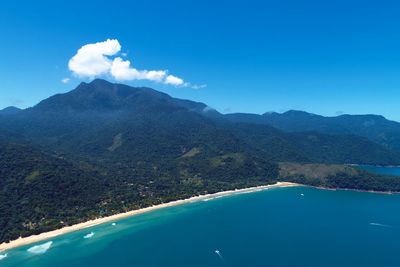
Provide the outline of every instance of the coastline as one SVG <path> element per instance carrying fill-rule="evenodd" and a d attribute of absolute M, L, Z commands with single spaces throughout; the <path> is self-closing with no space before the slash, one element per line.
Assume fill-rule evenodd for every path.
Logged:
<path fill-rule="evenodd" d="M 237 194 L 255 192 L 275 188 L 287 187 L 302 186 L 299 184 L 288 182 L 278 182 L 273 184 L 233 190 L 223 191 L 212 194 L 201 195 L 174 201 L 144 208 L 130 211 L 109 216 L 100 218 L 77 224 L 65 227 L 52 231 L 26 237 L 21 237 L 6 243 L 0 243 L 0 252 L 42 241 L 76 231 L 88 228 L 98 225 L 145 213 L 169 207 L 171 207 L 198 201 Z"/>
<path fill-rule="evenodd" d="M 380 194 L 387 195 L 396 195 L 400 194 L 400 192 L 396 191 L 385 191 L 367 190 L 360 189 L 342 188 L 334 188 L 319 186 L 312 186 L 300 184 L 297 185 L 302 186 L 310 187 L 322 190 L 335 191 L 350 191 L 364 193 Z"/>

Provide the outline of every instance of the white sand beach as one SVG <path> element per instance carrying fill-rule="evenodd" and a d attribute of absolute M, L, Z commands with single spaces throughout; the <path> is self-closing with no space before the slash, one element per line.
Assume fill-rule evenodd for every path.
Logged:
<path fill-rule="evenodd" d="M 97 225 L 122 219 L 128 217 L 152 211 L 168 207 L 180 205 L 187 203 L 209 199 L 236 194 L 247 193 L 279 187 L 288 187 L 299 186 L 298 184 L 286 182 L 279 182 L 275 184 L 241 189 L 220 192 L 212 194 L 200 195 L 185 199 L 170 202 L 122 213 L 100 218 L 55 230 L 39 234 L 21 238 L 5 243 L 0 244 L 0 252 L 41 241 L 50 239 L 54 237 L 75 231 L 91 227 Z"/>

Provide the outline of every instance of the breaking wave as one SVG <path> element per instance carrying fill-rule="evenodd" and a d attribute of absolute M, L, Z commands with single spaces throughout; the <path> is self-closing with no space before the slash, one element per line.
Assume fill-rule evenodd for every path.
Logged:
<path fill-rule="evenodd" d="M 51 241 L 46 242 L 46 243 L 34 246 L 28 249 L 27 251 L 34 254 L 44 254 L 51 246 L 53 242 Z"/>
<path fill-rule="evenodd" d="M 92 232 L 88 234 L 83 237 L 83 238 L 88 239 L 88 238 L 92 238 L 95 234 L 96 233 Z"/>

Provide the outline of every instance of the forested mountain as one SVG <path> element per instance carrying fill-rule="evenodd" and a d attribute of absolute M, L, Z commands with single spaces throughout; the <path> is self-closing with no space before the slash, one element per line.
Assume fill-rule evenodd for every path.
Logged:
<path fill-rule="evenodd" d="M 98 79 L 90 83 L 82 83 L 74 90 L 65 94 L 56 95 L 44 100 L 34 107 L 8 116 L 0 116 L 0 127 L 11 132 L 17 132 L 34 143 L 39 144 L 54 150 L 74 156 L 82 156 L 97 160 L 125 161 L 162 160 L 174 159 L 193 149 L 200 150 L 199 155 L 205 156 L 232 153 L 243 151 L 253 154 L 258 151 L 257 155 L 265 159 L 282 161 L 301 160 L 306 162 L 379 164 L 384 165 L 400 163 L 400 156 L 391 150 L 360 137 L 346 133 L 336 134 L 332 133 L 322 134 L 317 132 L 286 133 L 271 127 L 262 127 L 250 122 L 246 125 L 227 122 L 223 115 L 201 103 L 173 98 L 165 94 L 149 88 L 135 88 L 120 84 L 114 84 Z"/>
<path fill-rule="evenodd" d="M 323 179 L 310 179 L 297 168 L 287 176 L 282 162 L 294 162 L 304 164 L 334 163 L 399 164 L 400 158 L 397 153 L 363 137 L 341 133 L 337 135 L 314 132 L 285 132 L 270 126 L 257 123 L 238 123 L 201 103 L 173 98 L 165 94 L 149 88 L 136 88 L 97 79 L 90 83 L 82 83 L 74 90 L 45 99 L 34 107 L 22 110 L 9 109 L 0 113 L 0 242 L 24 235 L 36 233 L 96 217 L 133 209 L 194 195 L 270 183 L 287 179 L 315 185 L 320 185 L 381 190 L 399 190 L 396 180 L 367 175 L 358 171 L 351 172 L 339 168 Z M 339 182 L 328 182 L 340 176 Z M 353 178 L 359 182 L 345 183 Z M 363 188 L 361 184 L 368 178 L 368 182 Z M 381 182 L 390 180 L 390 186 Z"/>
<path fill-rule="evenodd" d="M 206 107 L 195 102 L 175 100 L 166 95 L 147 88 L 132 88 L 120 85 L 113 85 L 100 79 L 88 84 L 81 84 L 76 90 L 44 100 L 36 106 L 14 114 L 0 115 L 0 135 L 2 142 L 0 148 L 0 197 L 9 201 L 3 202 L 0 210 L 3 226 L 0 231 L 0 241 L 59 227 L 97 216 L 107 215 L 189 196 L 223 190 L 271 183 L 278 176 L 278 164 L 266 160 L 245 148 L 246 144 L 227 131 L 216 126 L 213 122 L 199 114 Z"/>
<path fill-rule="evenodd" d="M 236 113 L 224 115 L 230 121 L 262 124 L 266 124 L 285 131 L 294 132 L 314 131 L 315 132 L 330 134 L 351 135 L 364 137 L 374 142 L 393 150 L 400 151 L 400 123 L 388 120 L 382 116 L 376 115 L 342 115 L 334 117 L 326 117 L 301 111 L 290 110 L 284 113 L 278 113 L 272 112 L 261 115 L 253 114 Z"/>
<path fill-rule="evenodd" d="M 328 134 L 323 134 L 316 132 L 283 132 L 267 125 L 243 123 L 235 123 L 224 127 L 229 127 L 232 133 L 256 150 L 261 151 L 264 158 L 279 162 L 286 161 L 324 163 L 343 163 L 348 164 L 357 163 L 387 165 L 397 165 L 400 157 L 398 152 L 393 151 L 362 137 L 340 134 L 336 135 Z"/>
<path fill-rule="evenodd" d="M 0 136 L 0 241 L 14 239 L 18 236 L 41 232 L 65 225 L 62 221 L 67 216 L 74 214 L 74 218 L 86 218 L 92 213 L 94 207 L 100 207 L 106 191 L 106 186 L 96 171 L 86 166 L 85 168 L 55 155 L 46 153 L 28 144 L 18 144 L 6 141 Z M 79 221 L 71 218 L 70 223 Z"/>
<path fill-rule="evenodd" d="M 22 110 L 18 108 L 13 106 L 9 106 L 11 107 L 7 107 L 1 110 L 0 111 L 0 116 L 1 114 L 6 115 L 12 115 L 17 113 L 21 111 Z"/>

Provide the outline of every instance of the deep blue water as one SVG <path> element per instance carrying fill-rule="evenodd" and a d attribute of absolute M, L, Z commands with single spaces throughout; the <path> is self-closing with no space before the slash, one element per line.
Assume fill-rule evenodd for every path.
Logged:
<path fill-rule="evenodd" d="M 400 232 L 400 195 L 392 195 L 345 191 L 336 191 L 322 190 L 306 187 L 282 188 L 209 200 L 170 208 L 117 221 L 115 227 L 110 223 L 51 239 L 52 243 L 49 249 L 43 254 L 36 254 L 27 251 L 32 245 L 8 251 L 7 257 L 0 261 L 0 266 L 52 267 L 75 266 L 113 266 L 169 266 L 173 267 L 188 266 L 305 266 L 309 267 L 352 266 L 400 266 L 399 248 Z M 82 237 L 93 232 L 93 237 L 86 239 Z M 219 255 L 214 251 L 219 250 Z"/>

